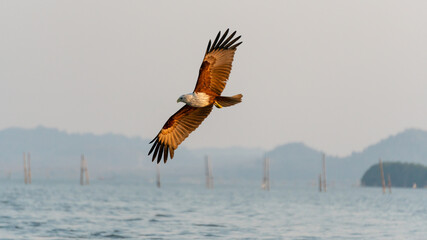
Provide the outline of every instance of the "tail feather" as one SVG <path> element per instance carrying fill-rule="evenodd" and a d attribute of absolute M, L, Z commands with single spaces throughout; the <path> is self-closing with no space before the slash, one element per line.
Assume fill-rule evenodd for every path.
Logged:
<path fill-rule="evenodd" d="M 220 96 L 216 97 L 215 102 L 215 106 L 219 108 L 224 107 L 228 107 L 236 104 L 241 102 L 242 100 L 243 95 L 242 94 L 238 94 L 230 97 Z"/>

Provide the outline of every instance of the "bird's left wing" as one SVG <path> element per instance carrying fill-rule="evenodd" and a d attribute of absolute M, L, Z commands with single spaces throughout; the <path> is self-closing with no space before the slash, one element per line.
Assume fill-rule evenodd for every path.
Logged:
<path fill-rule="evenodd" d="M 213 105 L 205 107 L 197 108 L 186 105 L 170 117 L 158 134 L 150 143 L 154 143 L 150 150 L 148 154 L 149 155 L 154 151 L 152 159 L 153 162 L 157 157 L 157 164 L 161 161 L 163 155 L 165 164 L 167 161 L 168 153 L 170 153 L 171 160 L 174 155 L 174 151 L 178 146 L 183 141 L 187 138 L 189 134 L 195 130 L 211 112 Z"/>
<path fill-rule="evenodd" d="M 235 52 L 237 48 L 242 42 L 237 42 L 241 36 L 234 38 L 236 32 L 233 32 L 227 39 L 227 36 L 229 31 L 228 28 L 221 38 L 221 32 L 218 33 L 213 43 L 209 42 L 202 64 L 199 70 L 199 75 L 194 92 L 205 92 L 212 95 L 220 96 L 226 85 L 230 73 Z"/>

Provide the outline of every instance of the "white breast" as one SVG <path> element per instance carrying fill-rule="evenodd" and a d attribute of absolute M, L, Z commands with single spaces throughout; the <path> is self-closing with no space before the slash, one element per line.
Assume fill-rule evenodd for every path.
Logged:
<path fill-rule="evenodd" d="M 202 92 L 198 92 L 200 93 L 195 93 L 187 94 L 186 97 L 186 103 L 191 106 L 194 107 L 204 107 L 210 104 L 210 96 Z"/>

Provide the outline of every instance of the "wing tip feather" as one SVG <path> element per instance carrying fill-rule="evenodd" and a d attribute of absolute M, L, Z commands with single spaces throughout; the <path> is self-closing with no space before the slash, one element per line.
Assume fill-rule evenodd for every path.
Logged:
<path fill-rule="evenodd" d="M 158 137 L 158 134 L 156 137 L 149 142 L 149 144 L 153 143 Z"/>
<path fill-rule="evenodd" d="M 238 43 L 237 43 L 230 47 L 230 49 L 235 49 L 244 42 L 240 42 Z"/>
<path fill-rule="evenodd" d="M 154 142 L 149 151 L 148 156 L 152 154 L 150 153 L 153 153 L 152 158 L 152 162 L 156 161 L 157 165 L 158 164 L 162 161 L 162 157 L 165 164 L 166 163 L 168 159 L 168 156 L 170 156 L 170 159 L 173 159 L 174 154 L 174 150 L 173 146 L 169 144 L 161 143 L 157 140 L 158 137 L 156 137 L 156 141 Z"/>
<path fill-rule="evenodd" d="M 161 145 L 160 143 L 160 149 L 159 147 L 158 152 L 157 163 L 159 163 L 161 161 L 163 153 L 163 150 L 165 145 L 162 143 Z"/>
<path fill-rule="evenodd" d="M 235 44 L 234 43 L 240 39 L 241 35 L 233 39 L 233 38 L 237 31 L 235 31 L 227 38 L 226 38 L 229 32 L 229 28 L 227 28 L 227 29 L 221 37 L 221 32 L 220 30 L 216 36 L 214 41 L 209 40 L 208 46 L 206 52 L 206 54 L 218 49 L 236 49 L 242 42 Z"/>

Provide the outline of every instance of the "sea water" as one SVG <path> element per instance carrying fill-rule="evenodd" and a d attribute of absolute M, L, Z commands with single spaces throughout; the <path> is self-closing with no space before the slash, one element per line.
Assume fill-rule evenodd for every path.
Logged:
<path fill-rule="evenodd" d="M 341 239 L 427 239 L 427 189 L 406 189 L 392 188 L 392 194 L 383 194 L 380 188 L 341 187 L 329 188 L 327 193 L 319 193 L 315 187 L 309 184 L 272 186 L 271 191 L 262 191 L 259 185 L 218 185 L 213 189 L 205 189 L 203 184 L 164 183 L 162 188 L 156 188 L 155 184 L 109 181 L 95 181 L 87 186 L 80 186 L 77 181 L 34 181 L 31 185 L 3 179 L 0 183 L 0 239 Z"/>

